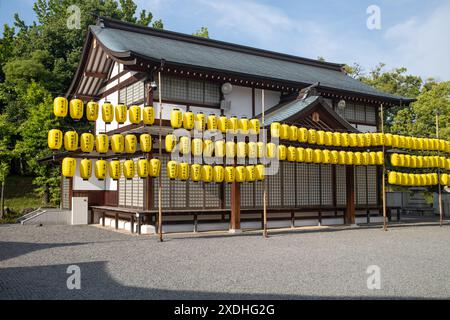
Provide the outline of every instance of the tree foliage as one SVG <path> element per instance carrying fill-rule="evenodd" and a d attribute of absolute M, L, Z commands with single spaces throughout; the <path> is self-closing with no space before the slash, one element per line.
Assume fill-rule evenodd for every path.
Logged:
<path fill-rule="evenodd" d="M 209 38 L 209 32 L 207 27 L 201 27 L 200 29 L 193 33 L 193 35 L 198 37 Z"/>

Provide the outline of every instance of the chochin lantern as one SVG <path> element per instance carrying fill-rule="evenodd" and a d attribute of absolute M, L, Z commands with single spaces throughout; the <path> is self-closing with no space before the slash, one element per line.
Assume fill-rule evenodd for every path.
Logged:
<path fill-rule="evenodd" d="M 94 171 L 95 177 L 99 180 L 103 180 L 106 178 L 107 172 L 107 161 L 103 160 L 96 160 L 94 166 Z"/>
<path fill-rule="evenodd" d="M 94 135 L 90 133 L 83 133 L 80 137 L 80 147 L 81 151 L 85 153 L 89 153 L 93 151 L 94 145 Z"/>
<path fill-rule="evenodd" d="M 83 180 L 87 180 L 91 177 L 92 173 L 92 161 L 88 159 L 82 159 L 80 162 L 80 175 Z"/>
<path fill-rule="evenodd" d="M 114 119 L 114 109 L 112 104 L 108 102 L 104 101 L 106 102 L 102 105 L 102 119 L 106 124 L 110 124 Z"/>
<path fill-rule="evenodd" d="M 152 125 L 154 124 L 155 118 L 155 114 L 154 107 L 152 106 L 145 106 L 143 109 L 142 116 L 143 120 L 143 124 L 147 126 Z"/>
<path fill-rule="evenodd" d="M 55 129 L 53 129 L 48 132 L 48 145 L 51 150 L 57 150 L 61 149 L 63 141 L 63 134 L 61 130 Z"/>
<path fill-rule="evenodd" d="M 94 122 L 98 119 L 99 107 L 98 103 L 93 101 L 91 101 L 87 103 L 86 108 L 86 116 L 88 121 Z"/>
<path fill-rule="evenodd" d="M 76 167 L 76 160 L 73 158 L 67 157 L 63 159 L 62 164 L 62 175 L 65 177 L 73 177 L 75 173 Z"/>
<path fill-rule="evenodd" d="M 54 99 L 54 106 L 53 111 L 54 109 L 54 115 L 57 117 L 66 117 L 68 112 L 68 102 L 66 98 L 64 97 L 58 97 Z"/>
<path fill-rule="evenodd" d="M 79 99 L 72 99 L 70 102 L 70 117 L 76 121 L 80 120 L 83 116 L 84 106 L 83 101 Z"/>

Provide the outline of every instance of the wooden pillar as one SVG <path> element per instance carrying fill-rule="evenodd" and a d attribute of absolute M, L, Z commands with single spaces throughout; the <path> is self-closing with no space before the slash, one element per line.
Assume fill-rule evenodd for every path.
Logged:
<path fill-rule="evenodd" d="M 354 166 L 346 166 L 346 191 L 347 199 L 346 204 L 345 223 L 348 224 L 355 224 L 355 187 L 354 183 L 355 181 L 355 177 Z"/>
<path fill-rule="evenodd" d="M 234 182 L 233 182 L 231 186 L 231 205 L 230 226 L 230 232 L 234 232 L 239 230 L 241 229 L 240 222 L 240 183 Z"/>

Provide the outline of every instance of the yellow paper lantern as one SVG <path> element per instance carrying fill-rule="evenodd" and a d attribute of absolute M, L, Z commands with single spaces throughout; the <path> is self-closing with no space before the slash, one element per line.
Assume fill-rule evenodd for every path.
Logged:
<path fill-rule="evenodd" d="M 291 162 L 295 162 L 296 160 L 297 151 L 296 147 L 292 146 L 289 146 L 287 149 L 287 160 Z"/>
<path fill-rule="evenodd" d="M 54 115 L 57 117 L 66 117 L 68 112 L 68 102 L 66 98 L 64 97 L 58 97 L 54 99 L 54 109 L 53 107 Z"/>
<path fill-rule="evenodd" d="M 345 132 L 340 134 L 341 138 L 341 141 L 340 142 L 342 147 L 348 147 L 350 143 L 350 138 L 348 133 Z"/>
<path fill-rule="evenodd" d="M 308 141 L 308 129 L 301 127 L 302 128 L 298 128 L 297 139 L 298 137 L 298 142 L 303 143 L 307 143 Z"/>
<path fill-rule="evenodd" d="M 306 148 L 305 151 L 305 158 L 304 162 L 307 163 L 312 163 L 314 158 L 313 153 L 315 152 L 310 148 Z"/>
<path fill-rule="evenodd" d="M 177 141 L 176 136 L 172 134 L 167 134 L 165 138 L 165 146 L 166 152 L 172 152 L 174 149 L 177 143 Z"/>
<path fill-rule="evenodd" d="M 78 148 L 78 133 L 75 131 L 67 131 L 64 135 L 64 147 L 66 151 L 76 151 Z"/>
<path fill-rule="evenodd" d="M 135 168 L 134 161 L 132 160 L 125 160 L 123 164 L 123 173 L 124 177 L 128 180 L 130 180 L 134 177 L 135 173 Z"/>
<path fill-rule="evenodd" d="M 145 153 L 151 152 L 152 148 L 152 138 L 150 134 L 144 133 L 145 134 L 141 134 L 139 138 L 140 140 L 140 150 Z"/>
<path fill-rule="evenodd" d="M 119 180 L 122 174 L 121 165 L 120 161 L 118 160 L 113 160 L 109 162 L 109 174 L 112 180 L 113 179 L 115 181 Z"/>
<path fill-rule="evenodd" d="M 101 181 L 105 179 L 107 174 L 107 161 L 105 160 L 96 160 L 94 166 L 94 173 L 96 178 Z"/>
<path fill-rule="evenodd" d="M 309 129 L 308 132 L 308 141 L 306 141 L 310 144 L 316 144 L 317 142 L 317 131 L 313 129 Z"/>
<path fill-rule="evenodd" d="M 178 176 L 178 164 L 176 161 L 170 160 L 172 161 L 168 161 L 167 166 L 167 175 L 170 180 L 173 180 L 177 178 Z"/>
<path fill-rule="evenodd" d="M 231 183 L 235 181 L 235 168 L 231 166 L 227 166 L 226 168 L 225 166 L 225 182 L 227 183 Z"/>
<path fill-rule="evenodd" d="M 273 142 L 272 144 L 271 142 L 266 144 L 266 157 L 270 159 L 274 159 L 277 155 L 277 147 Z"/>
<path fill-rule="evenodd" d="M 330 164 L 332 162 L 331 151 L 329 150 L 323 150 L 322 153 L 322 163 L 326 164 Z"/>
<path fill-rule="evenodd" d="M 63 134 L 61 130 L 55 129 L 50 129 L 48 133 L 48 147 L 52 150 L 57 150 L 61 149 L 63 141 Z"/>
<path fill-rule="evenodd" d="M 290 126 L 287 124 L 282 124 L 280 128 L 280 139 L 285 140 L 289 140 L 289 138 Z"/>
<path fill-rule="evenodd" d="M 180 181 L 185 181 L 189 179 L 190 167 L 188 163 L 180 163 L 178 166 L 178 179 L 182 180 Z"/>
<path fill-rule="evenodd" d="M 175 108 L 171 110 L 170 115 L 170 123 L 172 128 L 176 129 L 181 128 L 181 127 L 183 123 L 183 117 L 181 109 Z"/>
<path fill-rule="evenodd" d="M 236 156 L 239 158 L 245 158 L 247 154 L 247 144 L 245 142 L 239 141 L 236 145 Z"/>
<path fill-rule="evenodd" d="M 278 138 L 280 137 L 280 133 L 281 125 L 279 122 L 273 122 L 272 124 L 271 122 L 270 129 L 271 137 Z"/>
<path fill-rule="evenodd" d="M 287 150 L 286 146 L 282 145 L 279 145 L 278 148 L 278 160 L 282 161 L 286 160 L 287 156 Z"/>
<path fill-rule="evenodd" d="M 201 112 L 195 115 L 194 127 L 196 131 L 204 131 L 206 127 L 206 120 L 205 115 Z"/>
<path fill-rule="evenodd" d="M 183 114 L 183 128 L 187 130 L 191 130 L 194 129 L 195 121 L 195 116 L 193 112 L 189 111 L 188 111 Z"/>
<path fill-rule="evenodd" d="M 349 146 L 352 147 L 357 147 L 358 145 L 358 135 L 355 133 L 350 133 L 349 136 Z"/>
<path fill-rule="evenodd" d="M 332 146 L 333 144 L 333 133 L 331 132 L 325 132 L 325 136 L 324 139 L 325 137 L 324 144 L 326 146 Z"/>
<path fill-rule="evenodd" d="M 236 156 L 236 152 L 237 146 L 236 148 L 236 143 L 232 141 L 227 141 L 225 145 L 226 158 L 230 159 L 234 158 Z"/>
<path fill-rule="evenodd" d="M 290 141 L 297 141 L 298 139 L 298 130 L 297 126 L 293 125 L 292 125 L 289 127 L 288 138 Z"/>
<path fill-rule="evenodd" d="M 249 159 L 253 159 L 257 158 L 258 154 L 258 145 L 254 142 L 249 142 L 247 145 L 247 155 Z"/>
<path fill-rule="evenodd" d="M 221 183 L 224 181 L 225 175 L 225 170 L 223 166 L 219 166 L 219 165 L 213 167 L 213 173 L 212 171 L 213 177 L 213 181 L 216 183 Z"/>
<path fill-rule="evenodd" d="M 179 147 L 181 154 L 185 155 L 190 153 L 191 151 L 191 144 L 190 137 L 185 136 L 181 136 L 179 140 Z"/>
<path fill-rule="evenodd" d="M 226 133 L 228 130 L 229 119 L 225 116 L 223 115 L 218 118 L 218 130 L 223 133 Z"/>
<path fill-rule="evenodd" d="M 317 142 L 316 140 L 317 145 L 324 145 L 325 143 L 325 132 L 321 130 L 320 130 L 318 131 L 317 132 Z"/>
<path fill-rule="evenodd" d="M 157 177 L 160 175 L 161 169 L 161 161 L 158 159 L 154 158 L 149 160 L 149 176 L 152 177 Z"/>
<path fill-rule="evenodd" d="M 201 180 L 202 176 L 201 174 L 202 166 L 199 164 L 195 164 L 191 165 L 191 179 L 193 182 L 197 182 Z"/>
<path fill-rule="evenodd" d="M 201 156 L 203 153 L 203 143 L 202 139 L 197 138 L 193 138 L 191 143 L 192 145 L 191 147 L 192 155 L 197 156 Z"/>
<path fill-rule="evenodd" d="M 305 162 L 306 155 L 305 150 L 305 149 L 301 147 L 297 147 L 296 150 L 296 161 L 299 162 Z"/>
<path fill-rule="evenodd" d="M 124 152 L 125 140 L 123 135 L 119 134 L 114 134 L 111 138 L 111 149 L 113 153 L 119 154 Z"/>
<path fill-rule="evenodd" d="M 254 165 L 249 165 L 245 167 L 245 181 L 248 182 L 254 182 L 256 179 L 256 169 Z"/>
<path fill-rule="evenodd" d="M 211 182 L 213 177 L 212 174 L 212 166 L 208 165 L 210 164 L 206 164 L 202 166 L 202 181 L 206 183 L 210 183 Z"/>
<path fill-rule="evenodd" d="M 73 158 L 67 157 L 63 159 L 62 164 L 62 175 L 65 177 L 72 177 L 75 175 L 76 165 L 76 160 Z"/>
<path fill-rule="evenodd" d="M 257 181 L 263 181 L 265 178 L 265 169 L 264 165 L 260 164 L 259 164 L 255 166 L 255 177 Z"/>
<path fill-rule="evenodd" d="M 232 133 L 236 133 L 238 129 L 238 125 L 239 119 L 235 116 L 231 116 L 231 117 L 228 122 L 228 131 Z"/>
<path fill-rule="evenodd" d="M 125 136 L 125 153 L 132 154 L 136 152 L 137 144 L 137 139 L 135 135 L 133 134 L 128 134 L 126 135 Z"/>
<path fill-rule="evenodd" d="M 215 146 L 212 140 L 211 140 L 208 139 L 203 141 L 203 156 L 206 157 L 212 157 L 214 152 Z M 222 156 L 223 158 L 223 155 Z"/>
<path fill-rule="evenodd" d="M 332 143 L 333 146 L 337 147 L 341 146 L 341 133 L 339 132 L 333 132 L 333 136 Z"/>
<path fill-rule="evenodd" d="M 142 179 L 148 177 L 149 173 L 149 161 L 145 160 L 147 159 L 142 158 L 137 161 L 137 175 Z"/>
<path fill-rule="evenodd" d="M 76 121 L 80 120 L 83 116 L 84 110 L 84 105 L 82 100 L 78 99 L 72 99 L 70 102 L 70 117 Z"/>
<path fill-rule="evenodd" d="M 318 149 L 315 149 L 313 152 L 313 163 L 322 163 L 323 159 L 323 154 L 322 150 Z"/>
<path fill-rule="evenodd" d="M 129 108 L 129 120 L 131 124 L 140 124 L 141 120 L 141 110 L 140 106 L 138 106 L 134 105 Z"/>
<path fill-rule="evenodd" d="M 207 119 L 207 129 L 210 131 L 216 131 L 218 127 L 217 126 L 217 118 L 215 114 L 210 114 Z"/>
<path fill-rule="evenodd" d="M 99 107 L 98 103 L 93 101 L 91 101 L 87 103 L 86 108 L 86 116 L 87 120 L 93 122 L 97 120 L 98 119 Z"/>
<path fill-rule="evenodd" d="M 235 181 L 239 183 L 245 182 L 246 172 L 246 170 L 244 166 L 239 166 L 235 167 Z"/>
<path fill-rule="evenodd" d="M 144 106 L 143 110 L 142 111 L 142 116 L 143 124 L 147 126 L 153 125 L 155 120 L 155 111 L 153 106 Z"/>
<path fill-rule="evenodd" d="M 114 109 L 112 104 L 106 101 L 105 101 L 103 105 L 102 106 L 102 119 L 106 124 L 110 124 L 114 119 Z"/>
<path fill-rule="evenodd" d="M 214 153 L 215 157 L 222 158 L 225 156 L 225 141 L 223 140 L 219 140 L 214 142 Z M 233 149 L 234 151 L 234 147 L 233 145 Z M 234 155 L 233 156 L 234 158 Z"/>
<path fill-rule="evenodd" d="M 249 119 L 248 119 L 245 117 L 241 117 L 238 122 L 238 127 L 240 135 L 241 134 L 248 134 L 249 128 Z"/>
<path fill-rule="evenodd" d="M 101 154 L 104 154 L 108 152 L 109 143 L 109 139 L 107 135 L 105 134 L 99 134 L 96 136 L 95 143 L 95 147 L 97 152 Z"/>
<path fill-rule="evenodd" d="M 89 153 L 93 151 L 94 147 L 94 135 L 90 133 L 82 133 L 80 137 L 80 147 L 81 151 L 85 153 Z"/>
<path fill-rule="evenodd" d="M 125 123 L 127 119 L 127 106 L 122 104 L 120 104 L 115 107 L 115 118 L 118 123 L 121 124 Z"/>
<path fill-rule="evenodd" d="M 249 122 L 250 135 L 251 134 L 259 134 L 260 132 L 260 123 L 258 119 L 251 119 Z"/>

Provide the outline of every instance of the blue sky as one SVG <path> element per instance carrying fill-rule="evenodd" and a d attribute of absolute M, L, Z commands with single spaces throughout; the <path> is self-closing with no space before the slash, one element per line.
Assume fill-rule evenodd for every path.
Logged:
<path fill-rule="evenodd" d="M 313 1 L 299 0 L 276 1 L 272 0 L 229 0 L 225 1 L 203 0 L 135 0 L 139 8 L 150 10 L 156 18 L 163 19 L 166 29 L 186 33 L 191 33 L 203 26 L 208 26 L 211 38 L 292 54 L 312 58 L 322 56 L 328 61 L 343 63 L 359 62 L 367 71 L 380 62 L 386 63 L 388 68 L 403 66 L 407 67 L 410 73 L 421 75 L 423 78 L 434 77 L 439 80 L 450 80 L 450 0 L 430 0 L 426 1 L 414 0 L 317 0 Z M 32 0 L 0 0 L 0 23 L 10 23 L 14 12 L 18 12 L 28 22 L 33 21 Z M 376 5 L 380 8 L 381 18 L 381 30 L 369 30 L 365 24 L 369 16 L 366 11 L 370 5 Z"/>

